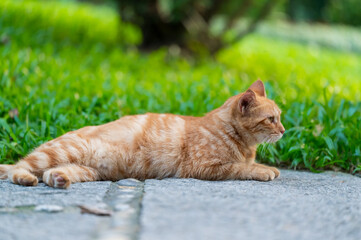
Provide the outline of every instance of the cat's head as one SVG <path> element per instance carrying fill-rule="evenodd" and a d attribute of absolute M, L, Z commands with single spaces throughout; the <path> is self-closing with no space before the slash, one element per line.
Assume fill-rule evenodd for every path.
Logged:
<path fill-rule="evenodd" d="M 258 80 L 252 84 L 247 91 L 241 94 L 238 100 L 237 109 L 237 118 L 239 123 L 245 131 L 246 130 L 255 139 L 256 143 L 271 142 L 275 142 L 282 138 L 285 131 L 280 119 L 281 111 L 274 101 L 267 99 L 264 85 L 261 80 Z"/>

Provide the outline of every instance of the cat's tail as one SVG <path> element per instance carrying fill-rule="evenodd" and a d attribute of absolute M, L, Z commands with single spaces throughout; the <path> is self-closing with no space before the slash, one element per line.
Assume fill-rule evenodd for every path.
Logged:
<path fill-rule="evenodd" d="M 11 168 L 12 170 L 13 165 L 8 165 L 0 164 L 0 179 L 7 179 L 8 177 L 8 173 Z"/>

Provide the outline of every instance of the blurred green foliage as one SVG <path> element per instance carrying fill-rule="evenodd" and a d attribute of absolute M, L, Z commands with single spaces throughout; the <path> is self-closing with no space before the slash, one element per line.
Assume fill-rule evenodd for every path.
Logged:
<path fill-rule="evenodd" d="M 222 1 L 202 0 L 180 0 L 176 1 L 158 0 L 144 0 L 141 4 L 137 1 L 129 0 L 117 0 L 118 11 L 123 21 L 132 23 L 138 26 L 141 30 L 143 38 L 141 46 L 144 49 L 153 49 L 162 46 L 177 45 L 191 52 L 200 55 L 211 52 L 212 54 L 224 47 L 237 41 L 254 30 L 258 23 L 268 16 L 280 1 L 278 0 L 226 0 Z M 224 38 L 225 33 L 234 27 L 237 20 L 247 17 L 247 23 L 243 30 L 233 36 L 233 38 Z"/>
<path fill-rule="evenodd" d="M 48 43 L 50 40 L 58 42 L 56 46 L 65 46 L 69 44 L 73 44 L 83 45 L 87 44 L 91 45 L 100 43 L 104 46 L 116 46 L 120 43 L 129 45 L 138 44 L 141 40 L 141 36 L 138 28 L 119 21 L 117 13 L 113 10 L 104 6 L 97 6 L 97 10 L 93 12 L 94 6 L 87 4 L 76 3 L 71 1 L 34 1 L 4 0 L 0 2 L 1 14 L 1 26 L 1 37 L 6 39 L 10 35 L 17 38 L 12 44 L 27 45 L 41 45 Z M 73 31 L 70 35 L 68 29 L 72 29 Z"/>
<path fill-rule="evenodd" d="M 281 21 L 273 21 L 260 24 L 256 32 L 259 34 L 268 38 L 280 39 L 295 42 L 304 45 L 309 45 L 322 47 L 340 51 L 346 51 L 361 54 L 361 31 L 357 28 L 347 26 L 319 24 L 313 24 L 301 23 L 297 24 Z"/>
<path fill-rule="evenodd" d="M 285 137 L 276 144 L 259 146 L 258 159 L 263 162 L 279 166 L 313 170 L 336 169 L 352 172 L 361 171 L 361 130 L 361 105 L 359 97 L 361 86 L 361 56 L 348 51 L 336 51 L 312 45 L 306 45 L 269 38 L 255 34 L 246 38 L 242 42 L 220 52 L 215 59 L 187 59 L 178 55 L 176 51 L 165 48 L 145 54 L 123 46 L 135 44 L 139 38 L 136 27 L 119 25 L 111 19 L 117 13 L 110 9 L 71 2 L 7 1 L 0 2 L 0 27 L 1 33 L 0 56 L 0 163 L 12 163 L 25 155 L 32 149 L 42 143 L 70 131 L 88 125 L 102 124 L 125 115 L 149 112 L 168 112 L 179 114 L 201 116 L 222 104 L 228 97 L 243 91 L 257 78 L 261 78 L 266 84 L 268 96 L 276 101 L 283 110 L 283 122 L 287 130 Z M 123 32 L 124 39 L 130 39 L 122 45 L 116 44 L 119 30 Z M 44 21 L 47 13 L 52 20 Z M 57 15 L 51 11 L 61 11 Z"/>
<path fill-rule="evenodd" d="M 286 0 L 284 1 L 286 12 L 289 18 L 295 21 L 300 21 L 323 22 L 344 24 L 357 26 L 361 26 L 361 4 L 359 0 Z"/>
<path fill-rule="evenodd" d="M 330 0 L 330 2 L 326 9 L 325 8 L 325 13 L 324 13 L 326 21 L 332 23 L 340 23 L 357 26 L 361 26 L 361 2 L 358 0 Z"/>

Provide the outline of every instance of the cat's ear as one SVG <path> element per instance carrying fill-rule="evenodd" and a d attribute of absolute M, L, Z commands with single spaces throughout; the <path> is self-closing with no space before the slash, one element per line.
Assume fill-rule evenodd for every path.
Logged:
<path fill-rule="evenodd" d="M 256 93 L 258 95 L 264 97 L 266 97 L 265 87 L 263 83 L 259 78 L 257 81 L 252 84 L 249 88 L 250 89 Z"/>
<path fill-rule="evenodd" d="M 253 104 L 256 99 L 255 91 L 254 93 L 252 90 L 248 89 L 241 97 L 239 101 L 239 110 L 240 108 L 241 113 L 245 113 L 250 106 L 251 105 Z"/>

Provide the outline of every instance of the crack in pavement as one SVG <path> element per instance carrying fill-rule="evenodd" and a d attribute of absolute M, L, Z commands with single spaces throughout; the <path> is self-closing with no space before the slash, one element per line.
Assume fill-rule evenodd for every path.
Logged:
<path fill-rule="evenodd" d="M 111 206 L 114 212 L 111 221 L 110 226 L 106 229 L 99 233 L 97 239 L 102 240 L 110 240 L 114 239 L 123 240 L 134 240 L 138 238 L 139 228 L 141 203 L 143 195 L 144 183 L 140 181 L 133 179 L 125 179 L 117 182 L 112 185 L 107 194 L 105 198 L 105 202 L 110 206 Z"/>

